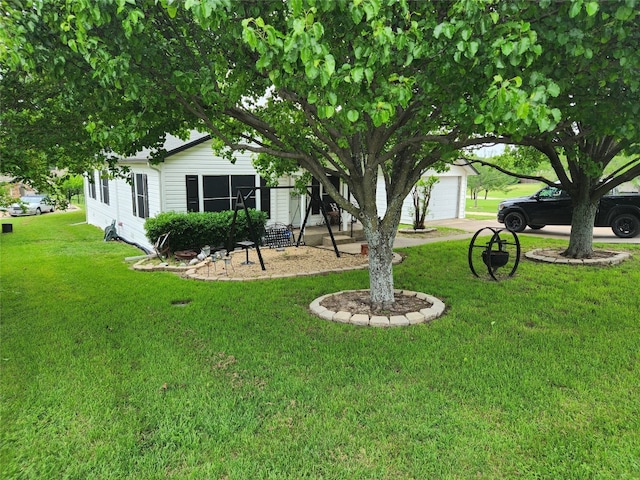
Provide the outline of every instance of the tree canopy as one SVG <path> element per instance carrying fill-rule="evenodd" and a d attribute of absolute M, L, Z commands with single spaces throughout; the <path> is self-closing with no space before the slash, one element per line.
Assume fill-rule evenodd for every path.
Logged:
<path fill-rule="evenodd" d="M 493 131 L 504 133 L 507 141 L 529 147 L 516 151 L 520 166 L 530 166 L 543 159 L 552 166 L 556 178 L 525 175 L 518 176 L 537 179 L 550 184 L 557 179 L 572 198 L 574 206 L 571 239 L 566 255 L 573 257 L 589 257 L 592 253 L 593 224 L 599 199 L 613 188 L 640 175 L 640 130 L 637 119 L 640 109 L 640 32 L 637 26 L 638 11 L 634 0 L 623 2 L 558 2 L 534 21 L 533 11 L 522 15 L 531 17 L 542 52 L 532 64 L 526 74 L 532 83 L 537 77 L 551 80 L 558 90 L 544 102 L 558 114 L 558 123 L 553 129 L 532 128 L 526 116 L 517 132 L 510 133 L 499 128 Z M 613 160 L 623 155 L 628 159 L 623 165 L 615 169 L 608 168 Z M 517 174 L 502 165 L 493 163 L 499 169 Z"/>
<path fill-rule="evenodd" d="M 218 152 L 229 155 L 236 149 L 260 154 L 259 167 L 280 173 L 303 167 L 319 180 L 338 204 L 362 221 L 369 244 L 372 301 L 381 306 L 393 302 L 391 250 L 403 200 L 425 170 L 455 157 L 458 149 L 484 142 L 483 136 L 504 136 L 519 142 L 538 132 L 560 132 L 564 118 L 571 119 L 572 67 L 556 68 L 544 47 L 551 44 L 555 29 L 580 38 L 583 46 L 599 18 L 612 24 L 611 30 L 628 27 L 634 16 L 625 9 L 605 19 L 597 2 L 468 1 L 416 2 L 405 0 L 263 0 L 139 1 L 44 0 L 17 2 L 13 8 L 22 13 L 7 21 L 11 37 L 3 56 L 9 67 L 26 69 L 30 74 L 64 80 L 70 92 L 91 94 L 90 111 L 83 109 L 85 129 L 101 150 L 129 155 L 144 146 L 159 147 L 166 133 L 180 134 L 194 128 L 211 132 Z M 382 216 L 375 203 L 378 173 L 384 175 L 387 210 Z M 587 79 L 598 68 L 593 65 L 598 40 L 593 40 L 590 57 L 584 48 L 583 74 Z M 341 195 L 327 178 L 328 172 L 339 176 L 356 202 Z M 626 85 L 635 78 L 631 66 L 618 78 Z M 601 91 L 584 90 L 587 100 Z"/>

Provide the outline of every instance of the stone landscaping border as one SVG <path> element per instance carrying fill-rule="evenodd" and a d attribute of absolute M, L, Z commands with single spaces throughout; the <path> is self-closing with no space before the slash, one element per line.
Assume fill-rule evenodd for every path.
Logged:
<path fill-rule="evenodd" d="M 213 277 L 197 274 L 198 270 L 208 265 L 206 260 L 193 265 L 181 266 L 172 266 L 166 263 L 156 264 L 149 263 L 149 258 L 145 257 L 134 264 L 132 269 L 140 271 L 165 271 L 179 274 L 184 277 L 202 281 L 249 281 L 271 279 L 309 276 L 335 272 L 342 272 L 354 270 L 368 269 L 368 264 L 334 269 L 299 272 L 287 274 L 274 274 L 269 272 L 268 267 L 261 276 L 248 277 L 218 276 Z M 402 262 L 402 256 L 394 252 L 392 262 L 394 265 Z"/>
<path fill-rule="evenodd" d="M 604 250 L 598 250 L 596 251 L 611 254 L 607 257 L 578 259 L 561 257 L 557 257 L 557 249 L 551 248 L 540 248 L 525 253 L 525 257 L 531 260 L 550 263 L 561 264 L 584 265 L 615 265 L 620 263 L 632 257 L 630 253 L 624 252 Z"/>
<path fill-rule="evenodd" d="M 429 322 L 439 317 L 444 313 L 445 305 L 440 299 L 423 293 L 406 290 L 395 290 L 395 293 L 408 296 L 413 296 L 431 303 L 431 307 L 422 309 L 418 312 L 410 312 L 404 315 L 393 315 L 389 316 L 360 314 L 352 314 L 351 312 L 341 311 L 336 312 L 328 309 L 322 306 L 321 302 L 327 298 L 344 293 L 355 292 L 368 292 L 368 290 L 350 290 L 325 295 L 315 299 L 309 306 L 311 313 L 323 319 L 336 322 L 345 323 L 361 326 L 384 327 L 393 327 L 406 326 Z"/>

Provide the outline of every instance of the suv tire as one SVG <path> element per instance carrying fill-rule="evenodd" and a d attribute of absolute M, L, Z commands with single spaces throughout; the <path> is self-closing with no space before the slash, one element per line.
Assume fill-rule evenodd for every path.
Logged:
<path fill-rule="evenodd" d="M 507 229 L 513 232 L 518 233 L 524 231 L 527 224 L 524 216 L 519 212 L 513 212 L 508 213 L 505 217 L 504 222 Z"/>

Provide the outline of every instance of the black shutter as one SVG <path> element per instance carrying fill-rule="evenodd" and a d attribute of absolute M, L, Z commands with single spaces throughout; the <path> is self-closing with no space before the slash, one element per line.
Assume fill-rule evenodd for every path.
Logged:
<path fill-rule="evenodd" d="M 186 178 L 187 207 L 187 212 L 199 212 L 199 198 L 198 175 L 187 175 Z"/>

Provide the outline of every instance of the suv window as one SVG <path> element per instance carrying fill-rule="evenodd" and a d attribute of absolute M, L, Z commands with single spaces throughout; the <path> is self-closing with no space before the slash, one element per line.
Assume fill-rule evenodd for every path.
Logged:
<path fill-rule="evenodd" d="M 558 198 L 566 195 L 564 191 L 562 189 L 555 187 L 549 186 L 543 189 L 537 194 L 538 198 Z"/>

